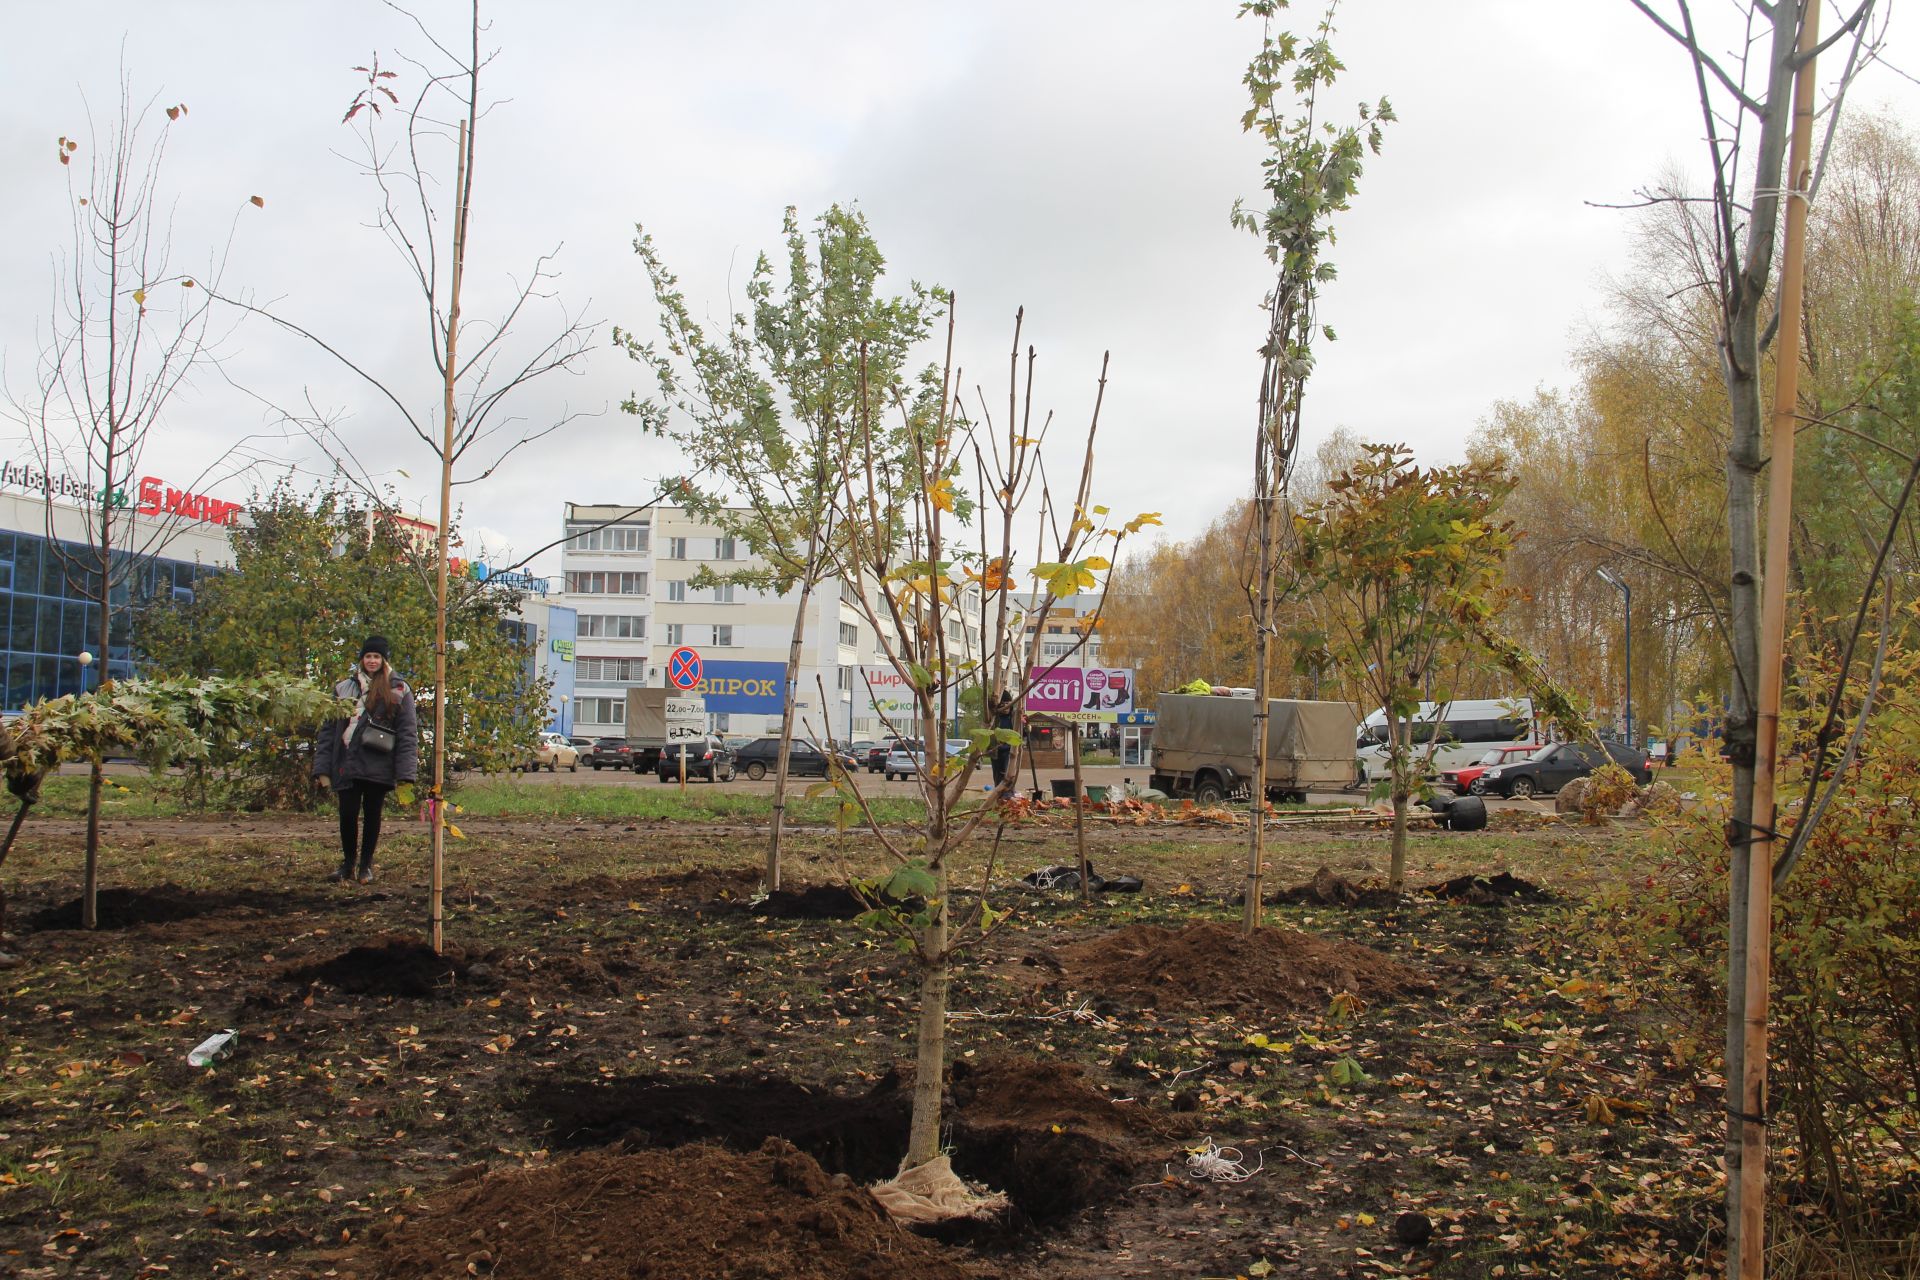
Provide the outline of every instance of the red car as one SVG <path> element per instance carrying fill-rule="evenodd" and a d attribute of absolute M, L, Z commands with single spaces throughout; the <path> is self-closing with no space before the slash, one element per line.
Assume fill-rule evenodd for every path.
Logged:
<path fill-rule="evenodd" d="M 1543 748 L 1545 744 L 1534 743 L 1490 750 L 1475 764 L 1455 770 L 1443 771 L 1440 776 L 1442 784 L 1451 786 L 1457 794 L 1485 795 L 1486 787 L 1483 777 L 1487 769 L 1524 760 Z"/>

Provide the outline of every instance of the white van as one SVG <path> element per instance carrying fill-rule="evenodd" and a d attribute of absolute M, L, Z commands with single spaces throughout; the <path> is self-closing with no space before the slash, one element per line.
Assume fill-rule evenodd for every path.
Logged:
<path fill-rule="evenodd" d="M 1458 700 L 1443 703 L 1423 702 L 1413 721 L 1412 742 L 1416 761 L 1422 761 L 1431 743 L 1432 755 L 1422 766 L 1427 777 L 1469 765 L 1496 748 L 1523 746 L 1537 741 L 1531 698 Z M 1387 718 L 1384 709 L 1373 712 L 1361 725 L 1356 743 L 1357 771 L 1367 784 L 1389 777 L 1386 742 Z"/>

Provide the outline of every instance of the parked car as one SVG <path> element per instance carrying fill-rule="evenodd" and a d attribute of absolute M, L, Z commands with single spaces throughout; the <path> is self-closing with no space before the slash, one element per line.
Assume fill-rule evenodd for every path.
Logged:
<path fill-rule="evenodd" d="M 735 767 L 748 778 L 756 781 L 776 772 L 780 741 L 778 737 L 763 737 L 748 744 L 734 754 Z M 829 756 L 809 742 L 795 737 L 791 743 L 789 762 L 789 776 L 829 776 Z"/>
<path fill-rule="evenodd" d="M 872 740 L 866 739 L 860 739 L 847 744 L 846 750 L 863 766 L 874 748 L 879 744 Z"/>
<path fill-rule="evenodd" d="M 870 747 L 865 758 L 865 766 L 869 773 L 883 772 L 887 756 L 896 746 L 902 746 L 911 751 L 918 751 L 922 745 L 918 740 L 899 737 L 886 737 Z"/>
<path fill-rule="evenodd" d="M 582 755 L 582 761 L 597 771 L 609 767 L 620 769 L 634 768 L 632 748 L 624 737 L 603 737 L 593 741 L 590 751 Z"/>
<path fill-rule="evenodd" d="M 1587 776 L 1610 759 L 1628 770 L 1638 785 L 1650 785 L 1652 776 L 1644 753 L 1620 743 L 1607 742 L 1605 755 L 1590 743 L 1558 743 L 1545 747 L 1520 763 L 1489 767 L 1482 776 L 1487 794 L 1516 797 L 1555 793 L 1573 779 Z"/>
<path fill-rule="evenodd" d="M 662 783 L 677 782 L 681 776 L 682 745 L 684 746 L 686 778 L 703 778 L 710 782 L 732 781 L 736 771 L 733 754 L 719 737 L 709 736 L 702 740 L 676 744 L 661 751 L 658 759 L 657 776 Z"/>
<path fill-rule="evenodd" d="M 1487 789 L 1484 775 L 1488 769 L 1503 765 L 1520 763 L 1545 747 L 1543 743 L 1529 743 L 1516 746 L 1496 748 L 1487 752 L 1474 764 L 1455 769 L 1443 770 L 1440 775 L 1442 784 L 1450 787 L 1458 794 L 1484 795 Z"/>
<path fill-rule="evenodd" d="M 578 736 L 569 736 L 567 740 L 580 756 L 581 762 L 585 762 L 594 745 L 592 739 Z"/>
<path fill-rule="evenodd" d="M 926 754 L 917 744 L 898 746 L 889 752 L 884 762 L 882 772 L 887 780 L 902 779 L 920 772 Z M 946 739 L 944 743 L 944 753 L 947 769 L 957 768 L 966 757 L 971 745 L 969 739 Z M 969 761 L 968 770 L 978 767 L 984 756 Z"/>
<path fill-rule="evenodd" d="M 577 773 L 579 754 L 566 738 L 558 733 L 542 732 L 538 736 L 534 752 L 529 756 L 522 758 L 513 768 L 531 771 L 543 769 L 553 773 L 562 767 Z"/>
<path fill-rule="evenodd" d="M 901 743 L 891 748 L 884 757 L 882 770 L 885 780 L 890 781 L 916 775 L 920 772 L 924 759 L 924 752 L 917 747 L 911 747 Z"/>

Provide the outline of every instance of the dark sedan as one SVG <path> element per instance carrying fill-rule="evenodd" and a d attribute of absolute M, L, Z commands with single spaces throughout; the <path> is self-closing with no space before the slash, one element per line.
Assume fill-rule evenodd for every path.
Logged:
<path fill-rule="evenodd" d="M 779 745 L 778 737 L 764 737 L 756 740 L 739 749 L 734 756 L 736 768 L 750 780 L 759 780 L 777 772 Z M 792 741 L 789 759 L 789 775 L 827 777 L 829 770 L 829 757 L 809 742 L 797 738 Z"/>
<path fill-rule="evenodd" d="M 1482 776 L 1486 791 L 1500 796 L 1525 798 L 1537 794 L 1552 794 L 1577 778 L 1586 777 L 1604 764 L 1611 762 L 1626 768 L 1638 785 L 1650 785 L 1652 776 L 1645 753 L 1619 743 L 1607 742 L 1605 755 L 1591 743 L 1556 743 L 1543 748 L 1524 761 L 1489 768 Z"/>
<path fill-rule="evenodd" d="M 720 738 L 709 736 L 700 740 L 674 744 L 662 750 L 658 755 L 657 776 L 661 782 L 676 782 L 681 778 L 682 757 L 684 753 L 685 775 L 688 779 L 703 778 L 711 783 L 730 781 L 736 775 L 733 754 Z"/>
<path fill-rule="evenodd" d="M 581 751 L 579 763 L 588 765 L 596 771 L 609 767 L 620 769 L 635 768 L 632 748 L 625 738 L 603 737 L 594 741 L 590 750 Z"/>

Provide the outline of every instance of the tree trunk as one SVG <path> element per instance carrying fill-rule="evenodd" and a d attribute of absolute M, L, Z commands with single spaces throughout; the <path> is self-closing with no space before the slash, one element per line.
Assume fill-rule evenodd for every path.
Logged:
<path fill-rule="evenodd" d="M 1388 715 L 1390 785 L 1393 814 L 1390 838 L 1389 891 L 1397 895 L 1404 891 L 1411 787 L 1411 724 L 1396 719 L 1390 711 Z"/>
<path fill-rule="evenodd" d="M 1392 798 L 1393 814 L 1390 842 L 1389 891 L 1397 895 L 1403 891 L 1405 882 L 1409 816 L 1409 793 L 1396 781 Z"/>
<path fill-rule="evenodd" d="M 1081 755 L 1083 742 L 1081 726 L 1077 723 L 1072 726 L 1073 778 L 1075 801 L 1075 837 L 1082 903 L 1091 903 L 1090 868 L 1086 845 L 1085 812 L 1086 797 L 1082 780 Z"/>
<path fill-rule="evenodd" d="M 445 832 L 444 794 L 447 756 L 447 708 L 450 696 L 448 630 L 451 491 L 455 436 L 455 396 L 458 367 L 456 357 L 470 182 L 468 121 L 460 122 L 455 194 L 456 212 L 451 252 L 452 265 L 443 370 L 443 436 L 441 454 L 440 512 L 436 543 L 436 617 L 433 770 L 431 798 L 430 945 L 437 954 L 444 950 L 443 923 Z"/>
<path fill-rule="evenodd" d="M 768 893 L 781 888 L 781 863 L 791 744 L 797 697 L 797 679 L 801 661 L 807 611 L 814 585 L 813 575 L 810 569 L 802 582 L 786 667 L 786 682 L 773 793 L 771 830 L 764 878 Z M 811 567 L 818 547 L 810 541 L 808 562 Z"/>
<path fill-rule="evenodd" d="M 920 1005 L 917 1032 L 917 1055 L 908 1148 L 900 1167 L 902 1172 L 933 1160 L 940 1155 L 940 1135 L 944 1081 L 945 1027 L 951 971 L 947 948 L 948 916 L 948 875 L 943 858 L 936 858 L 932 867 L 938 904 L 932 922 L 923 930 L 919 939 L 923 966 L 920 983 Z"/>

